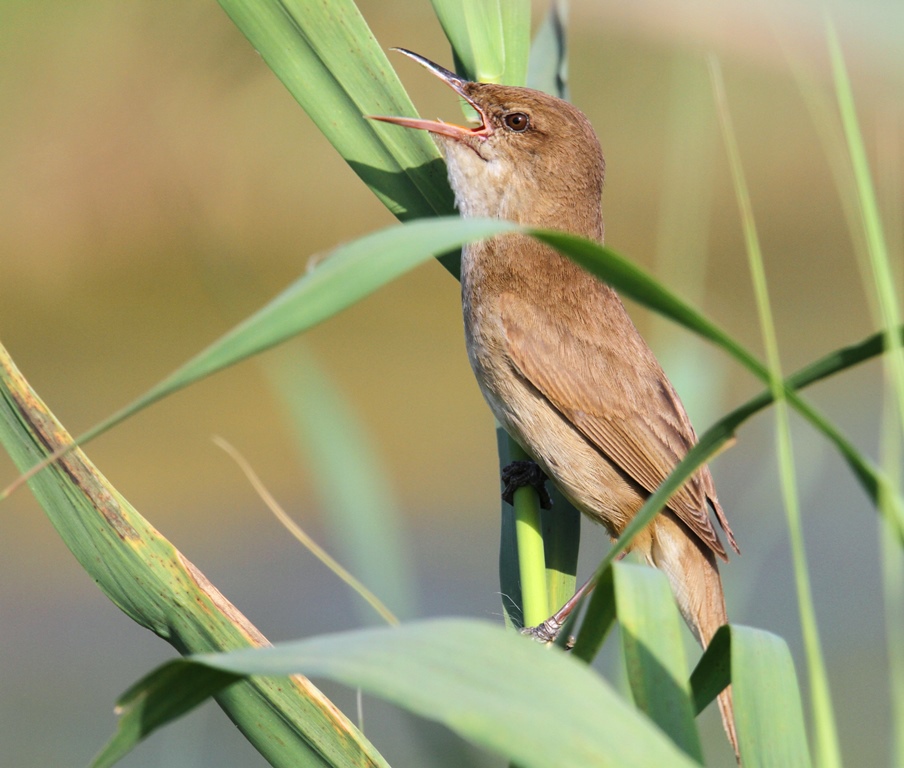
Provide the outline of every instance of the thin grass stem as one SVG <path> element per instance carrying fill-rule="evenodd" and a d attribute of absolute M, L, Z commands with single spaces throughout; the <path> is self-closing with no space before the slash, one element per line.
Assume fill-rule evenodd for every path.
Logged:
<path fill-rule="evenodd" d="M 363 598 L 387 624 L 394 626 L 399 624 L 399 620 L 378 597 L 339 563 L 289 516 L 268 490 L 250 464 L 232 445 L 222 438 L 216 436 L 213 442 L 232 458 L 243 472 L 256 492 L 285 528 L 301 543 L 344 582 Z"/>
<path fill-rule="evenodd" d="M 720 67 L 715 57 L 710 57 L 709 62 L 717 108 L 740 212 L 748 260 L 769 371 L 769 385 L 775 400 L 777 454 L 783 501 L 786 513 L 798 601 L 801 627 L 808 667 L 816 746 L 817 764 L 826 768 L 841 768 L 841 756 L 828 679 L 821 647 L 807 564 L 794 462 L 788 405 L 785 396 L 778 345 L 759 240 L 756 229 L 752 206 L 728 106 Z"/>

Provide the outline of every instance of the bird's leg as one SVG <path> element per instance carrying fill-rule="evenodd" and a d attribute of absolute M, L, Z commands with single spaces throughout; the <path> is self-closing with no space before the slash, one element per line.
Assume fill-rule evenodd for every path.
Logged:
<path fill-rule="evenodd" d="M 580 600 L 594 588 L 592 577 L 581 586 L 571 598 L 552 616 L 537 626 L 522 628 L 521 633 L 532 637 L 537 641 L 545 644 L 554 642 L 558 636 L 565 622 Z M 573 638 L 569 638 L 566 648 L 570 649 L 574 643 Z"/>
<path fill-rule="evenodd" d="M 552 501 L 549 493 L 546 488 L 545 483 L 548 478 L 538 464 L 531 460 L 518 460 L 510 463 L 502 469 L 501 477 L 505 485 L 501 498 L 512 506 L 514 502 L 514 493 L 519 487 L 531 486 L 537 491 L 542 509 L 551 509 Z"/>
<path fill-rule="evenodd" d="M 522 628 L 521 633 L 532 637 L 539 642 L 546 644 L 556 640 L 565 622 L 581 599 L 592 590 L 595 585 L 591 576 L 575 593 L 554 615 L 537 626 Z M 566 648 L 570 650 L 574 643 L 574 638 L 569 638 Z M 623 552 L 616 556 L 616 560 L 620 560 L 627 554 Z"/>

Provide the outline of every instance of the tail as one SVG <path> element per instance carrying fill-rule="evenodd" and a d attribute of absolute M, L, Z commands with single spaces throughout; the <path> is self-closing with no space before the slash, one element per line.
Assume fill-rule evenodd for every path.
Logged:
<path fill-rule="evenodd" d="M 714 553 L 669 512 L 663 512 L 650 527 L 650 535 L 638 548 L 649 563 L 666 573 L 684 619 L 700 644 L 705 648 L 718 628 L 728 622 L 721 581 Z M 718 695 L 718 704 L 726 734 L 740 763 L 737 736 L 735 726 L 731 690 L 730 686 Z"/>

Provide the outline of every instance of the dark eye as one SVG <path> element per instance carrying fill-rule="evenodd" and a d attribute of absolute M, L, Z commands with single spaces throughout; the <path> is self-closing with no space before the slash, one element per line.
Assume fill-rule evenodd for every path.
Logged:
<path fill-rule="evenodd" d="M 529 126 L 529 117 L 527 114 L 520 112 L 513 112 L 504 116 L 503 121 L 506 127 L 513 132 L 524 132 Z"/>

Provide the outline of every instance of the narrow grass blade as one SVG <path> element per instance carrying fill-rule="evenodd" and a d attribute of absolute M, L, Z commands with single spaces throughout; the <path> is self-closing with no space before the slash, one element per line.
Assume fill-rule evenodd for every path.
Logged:
<path fill-rule="evenodd" d="M 626 563 L 617 563 L 612 566 L 616 611 L 621 630 L 623 651 L 634 701 L 687 755 L 698 762 L 703 763 L 702 750 L 695 721 L 682 635 L 682 624 L 667 578 L 660 572 L 648 567 Z"/>
<path fill-rule="evenodd" d="M 855 179 L 855 189 L 873 277 L 873 292 L 876 297 L 882 324 L 887 336 L 888 354 L 886 360 L 889 380 L 898 402 L 899 428 L 904 432 L 904 350 L 894 331 L 901 323 L 900 298 L 896 295 L 894 274 L 891 267 L 885 235 L 866 151 L 856 113 L 853 94 L 836 29 L 831 19 L 827 17 L 827 36 L 832 63 L 836 95 Z"/>
<path fill-rule="evenodd" d="M 261 499 L 283 526 L 313 555 L 318 559 L 352 590 L 356 592 L 370 607 L 373 612 L 365 612 L 364 621 L 371 621 L 374 612 L 385 622 L 392 625 L 400 623 L 396 617 L 377 596 L 335 559 L 327 550 L 322 547 L 300 526 L 288 514 L 277 501 L 250 464 L 234 447 L 222 438 L 215 437 L 214 442 L 235 461 Z"/>
<path fill-rule="evenodd" d="M 798 83 L 824 147 L 856 249 L 866 296 L 877 323 L 886 337 L 885 388 L 880 443 L 881 461 L 893 489 L 900 489 L 900 443 L 904 421 L 904 357 L 899 329 L 901 295 L 895 288 L 894 253 L 900 265 L 901 244 L 900 229 L 895 227 L 901 209 L 899 127 L 898 117 L 880 114 L 877 155 L 878 177 L 885 182 L 887 220 L 883 222 L 854 101 L 854 96 L 837 30 L 827 15 L 826 30 L 834 81 L 834 105 L 830 103 L 813 77 L 806 77 L 802 65 L 796 65 Z M 901 764 L 904 759 L 904 659 L 902 652 L 901 573 L 901 549 L 899 497 L 896 493 L 879 493 L 880 509 L 885 518 L 879 530 L 882 559 L 883 589 L 893 719 L 892 764 Z M 885 223 L 890 227 L 890 238 L 886 237 Z"/>
<path fill-rule="evenodd" d="M 29 481 L 32 491 L 66 545 L 108 598 L 132 619 L 166 640 L 181 654 L 267 645 L 266 639 L 207 579 L 124 499 L 79 449 L 71 451 L 46 471 Z M 353 725 L 304 678 L 279 682 L 263 679 L 246 680 L 220 692 L 217 701 L 253 745 L 272 765 L 384 766 L 385 762 Z M 16 368 L 4 349 L 0 346 L 0 440 L 16 464 L 23 469 L 72 440 Z"/>
<path fill-rule="evenodd" d="M 231 674 L 266 676 L 299 673 L 322 677 L 364 690 L 420 715 L 438 721 L 470 741 L 496 751 L 524 768 L 569 768 L 673 766 L 677 768 L 696 765 L 630 704 L 622 699 L 596 673 L 556 649 L 548 649 L 493 625 L 475 621 L 446 619 L 405 624 L 395 628 L 362 630 L 285 643 L 260 652 L 200 656 L 161 667 L 132 688 L 123 702 L 123 718 L 136 716 L 129 709 L 130 701 L 151 700 L 156 711 L 167 711 L 169 699 L 186 697 L 179 679 L 198 663 Z M 120 728 L 134 734 L 134 726 L 122 724 Z"/>
<path fill-rule="evenodd" d="M 793 768 L 808 768 L 811 764 L 798 683 L 790 651 L 783 639 L 765 631 L 737 625 L 719 628 L 691 676 L 697 712 L 708 705 L 730 680 L 732 687 L 736 724 L 739 740 L 742 764 L 747 768 L 770 768 L 774 766 Z"/>
<path fill-rule="evenodd" d="M 563 0 L 553 0 L 547 13 L 535 36 L 531 47 L 526 80 L 527 86 L 563 99 L 569 100 L 566 26 L 567 22 L 567 3 Z"/>
<path fill-rule="evenodd" d="M 753 354 L 700 312 L 669 291 L 629 261 L 615 252 L 596 243 L 571 235 L 550 230 L 530 230 L 531 235 L 549 244 L 611 285 L 623 295 L 669 318 L 722 348 L 763 382 L 770 382 L 770 371 Z M 833 443 L 873 502 L 876 503 L 880 490 L 892 499 L 897 513 L 895 518 L 899 527 L 904 526 L 904 511 L 901 500 L 895 488 L 891 487 L 886 476 L 825 417 L 795 392 L 786 388 L 785 395 L 790 405 Z"/>
<path fill-rule="evenodd" d="M 892 740 L 891 747 L 891 765 L 904 765 L 904 547 L 892 524 L 893 514 L 889 498 L 880 497 L 880 508 L 884 509 L 884 519 L 880 521 L 879 531 L 880 559 L 885 620 L 885 632 L 888 662 L 888 684 L 891 703 L 890 711 Z M 882 459 L 895 487 L 900 487 L 902 476 L 902 459 L 904 455 L 904 435 L 896 428 L 897 402 L 887 381 L 883 410 L 888 416 L 884 418 L 880 438 L 880 447 Z"/>
<path fill-rule="evenodd" d="M 277 357 L 267 359 L 265 369 L 277 393 L 285 404 L 286 426 L 298 447 L 303 472 L 308 478 L 323 510 L 331 540 L 330 547 L 346 563 L 353 564 L 357 575 L 368 587 L 391 606 L 394 614 L 404 619 L 416 615 L 415 580 L 410 559 L 411 543 L 406 540 L 401 513 L 378 450 L 346 400 L 309 350 L 300 344 L 293 344 Z M 358 603 L 361 624 L 370 624 L 374 619 L 373 612 Z"/>
<path fill-rule="evenodd" d="M 764 267 L 749 194 L 725 94 L 721 71 L 715 58 L 710 58 L 710 68 L 718 111 L 732 175 L 744 233 L 749 266 L 768 363 L 769 383 L 775 402 L 776 440 L 779 474 L 788 527 L 801 627 L 807 659 L 818 763 L 822 766 L 841 766 L 840 747 L 834 715 L 827 672 L 824 661 L 810 582 L 797 489 L 788 407 L 782 380 L 777 338 L 774 326 Z"/>

